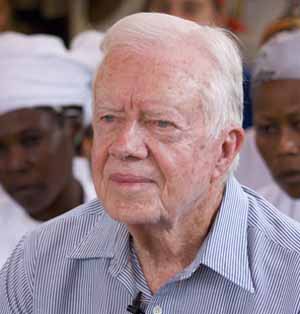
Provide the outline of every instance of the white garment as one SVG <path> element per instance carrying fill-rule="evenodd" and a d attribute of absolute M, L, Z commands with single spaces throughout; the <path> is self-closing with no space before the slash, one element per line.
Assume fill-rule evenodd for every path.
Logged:
<path fill-rule="evenodd" d="M 300 221 L 300 199 L 294 199 L 292 198 L 286 193 L 274 182 L 273 183 L 265 187 L 257 192 L 272 204 L 283 213 L 288 216 L 298 221 Z"/>
<path fill-rule="evenodd" d="M 42 223 L 35 220 L 26 214 L 25 210 L 11 198 L 7 194 L 0 185 L 0 269 L 18 242 L 24 234 L 31 231 Z M 84 192 L 84 203 L 96 198 L 96 195 L 90 172 L 88 161 L 83 158 L 75 158 L 73 163 L 74 175 L 82 185 Z"/>
<path fill-rule="evenodd" d="M 96 198 L 96 194 L 92 178 L 91 171 L 89 163 L 87 159 L 82 157 L 76 157 L 73 162 L 73 173 L 75 177 L 79 180 L 83 188 L 84 192 L 84 202 L 88 202 Z"/>
<path fill-rule="evenodd" d="M 41 223 L 34 220 L 26 214 L 25 210 L 10 198 L 0 186 L 0 268 L 4 263 L 11 252 L 23 235 L 27 232 L 31 231 Z"/>
<path fill-rule="evenodd" d="M 264 161 L 260 155 L 257 149 L 255 141 L 255 132 L 254 128 L 250 128 L 246 130 L 245 142 L 243 145 L 240 155 L 240 161 L 237 169 L 235 173 L 236 177 L 240 183 L 251 188 L 252 189 L 257 191 L 263 187 L 272 184 L 273 180 L 271 175 Z"/>
<path fill-rule="evenodd" d="M 300 32 L 299 28 L 294 30 L 291 30 L 279 32 L 264 44 L 261 48 L 256 58 L 252 71 L 252 81 L 254 85 L 273 80 L 278 80 L 282 79 L 285 80 L 289 79 L 296 80 L 300 79 L 300 64 L 299 60 L 300 42 Z M 284 62 L 280 61 L 284 60 Z"/>

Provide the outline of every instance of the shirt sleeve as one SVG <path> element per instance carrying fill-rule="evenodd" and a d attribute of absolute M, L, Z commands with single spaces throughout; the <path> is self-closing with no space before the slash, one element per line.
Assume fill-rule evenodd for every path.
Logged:
<path fill-rule="evenodd" d="M 32 263 L 26 259 L 26 251 L 28 244 L 26 244 L 26 238 L 23 238 L 19 243 L 6 263 L 0 272 L 0 314 L 28 314 L 32 313 L 32 306 L 33 274 L 29 269 L 34 269 Z"/>

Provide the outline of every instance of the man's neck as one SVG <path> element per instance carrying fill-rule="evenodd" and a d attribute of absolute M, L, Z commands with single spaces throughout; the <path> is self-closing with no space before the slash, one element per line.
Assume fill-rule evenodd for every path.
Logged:
<path fill-rule="evenodd" d="M 217 212 L 221 204 L 223 189 L 210 194 L 209 198 L 210 200 L 199 206 L 177 222 L 172 227 L 167 229 L 162 226 L 156 225 L 144 226 L 128 226 L 129 230 L 133 238 L 133 243 L 144 274 L 150 288 L 154 293 L 176 274 L 180 272 L 189 265 L 190 265 L 195 258 L 213 223 Z M 212 201 L 212 194 L 214 196 Z"/>

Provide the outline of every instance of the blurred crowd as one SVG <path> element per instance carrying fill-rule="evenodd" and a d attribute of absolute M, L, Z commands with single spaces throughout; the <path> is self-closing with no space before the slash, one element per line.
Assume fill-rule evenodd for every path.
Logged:
<path fill-rule="evenodd" d="M 97 68 L 102 60 L 100 47 L 104 34 L 96 30 L 90 30 L 79 34 L 70 40 L 66 31 L 61 30 L 62 34 L 24 34 L 15 16 L 9 0 L 0 0 L 0 184 L 0 267 L 22 235 L 44 222 L 96 197 L 90 164 L 93 135 L 92 121 L 93 81 Z M 241 183 L 261 194 L 279 209 L 292 218 L 300 221 L 300 87 L 300 1 L 287 1 L 287 6 L 283 15 L 278 17 L 271 25 L 267 25 L 261 39 L 256 58 L 250 64 L 244 64 L 244 126 L 246 134 L 246 141 L 240 155 L 240 162 L 235 175 Z M 203 24 L 226 28 L 237 33 L 242 29 L 242 22 L 229 17 L 225 9 L 225 0 L 150 0 L 145 2 L 144 11 L 171 14 Z"/>

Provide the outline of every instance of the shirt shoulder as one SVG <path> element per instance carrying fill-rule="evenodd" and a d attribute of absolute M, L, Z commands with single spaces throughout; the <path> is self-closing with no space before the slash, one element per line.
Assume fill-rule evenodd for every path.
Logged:
<path fill-rule="evenodd" d="M 41 281 L 45 277 L 47 273 L 51 273 L 53 277 L 58 276 L 60 271 L 65 268 L 71 267 L 72 261 L 69 257 L 72 253 L 84 240 L 89 234 L 93 234 L 97 229 L 97 238 L 101 231 L 102 225 L 101 220 L 107 217 L 101 204 L 98 200 L 84 204 L 74 209 L 63 215 L 43 224 L 22 238 L 5 264 L 0 273 L 0 313 L 32 313 L 33 297 L 37 280 Z M 105 222 L 105 228 L 109 229 L 114 223 L 112 220 L 107 218 Z"/>
<path fill-rule="evenodd" d="M 297 255 L 300 260 L 300 223 L 284 214 L 273 205 L 266 200 L 266 199 L 250 189 L 243 187 L 244 191 L 248 195 L 249 203 L 248 226 L 256 236 L 264 237 L 266 241 L 263 243 L 273 246 L 279 246 L 283 250 L 289 251 Z M 272 187 L 266 187 L 264 194 L 269 193 Z"/>
<path fill-rule="evenodd" d="M 95 200 L 81 205 L 63 215 L 62 215 L 43 224 L 28 235 L 24 240 L 26 244 L 31 244 L 36 242 L 37 244 L 36 250 L 38 251 L 40 257 L 49 253 L 54 252 L 60 253 L 65 255 L 80 244 L 83 239 L 98 225 L 101 229 L 101 220 L 106 214 L 100 200 Z"/>

